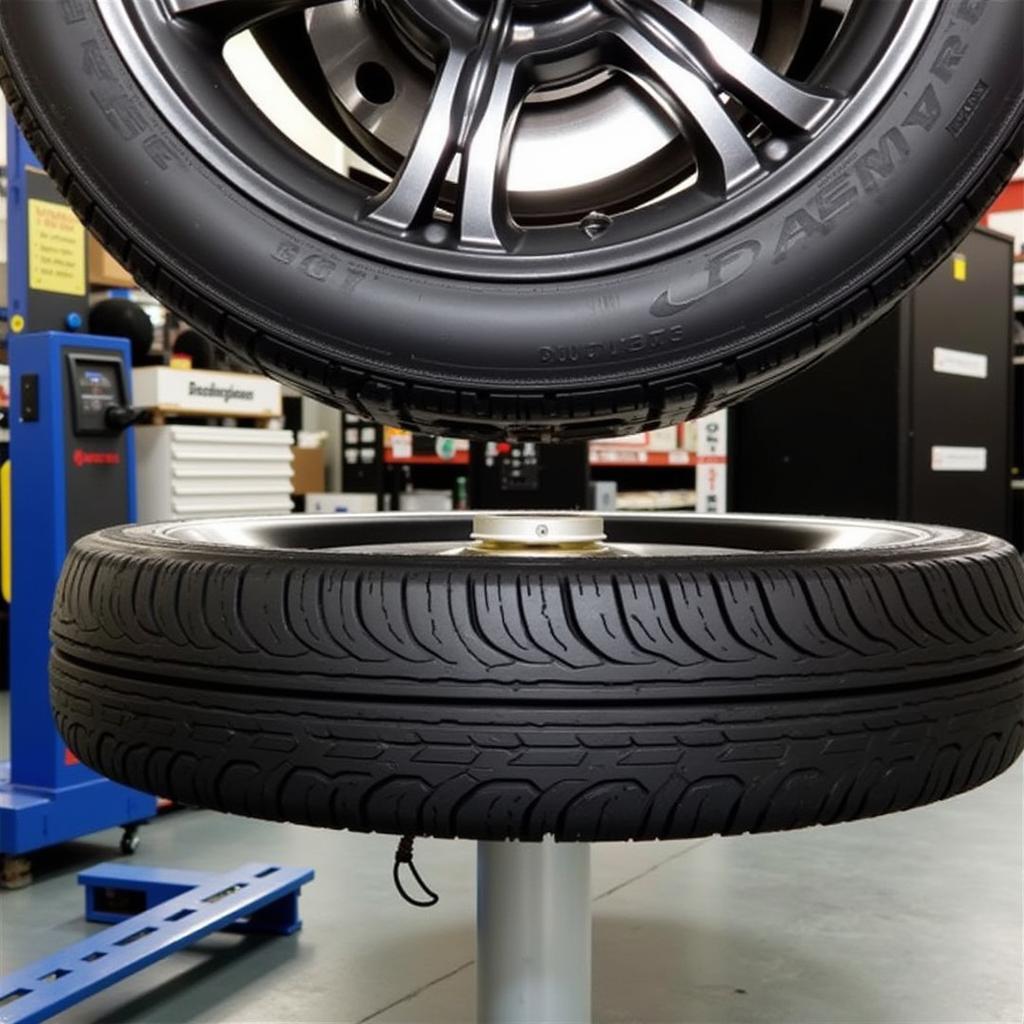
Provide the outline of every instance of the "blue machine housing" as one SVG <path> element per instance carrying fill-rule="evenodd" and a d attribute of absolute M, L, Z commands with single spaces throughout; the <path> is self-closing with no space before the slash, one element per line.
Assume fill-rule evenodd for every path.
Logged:
<path fill-rule="evenodd" d="M 79 334 L 47 333 L 9 336 L 11 375 L 11 530 L 12 586 L 10 615 L 11 761 L 0 763 L 0 853 L 14 856 L 110 827 L 134 824 L 155 814 L 155 798 L 109 781 L 77 762 L 64 745 L 53 724 L 48 695 L 49 621 L 56 587 L 67 549 L 76 537 L 69 537 L 69 521 L 74 521 L 76 500 L 68 491 L 69 466 L 90 467 L 90 454 L 103 439 L 75 437 L 75 427 L 69 422 L 70 352 L 111 365 L 119 363 L 125 401 L 130 401 L 130 355 L 127 341 Z M 123 521 L 134 521 L 136 508 L 134 438 L 130 429 L 116 437 L 116 478 L 98 474 L 75 487 L 95 487 L 95 494 L 111 490 L 111 480 L 118 481 Z M 21 381 L 35 377 L 36 409 L 26 421 Z M 114 465 L 114 454 L 96 460 L 99 472 Z"/>
<path fill-rule="evenodd" d="M 12 115 L 8 112 L 5 122 L 8 171 L 7 223 L 8 245 L 8 305 L 4 313 L 7 320 L 19 315 L 24 318 L 27 312 L 28 276 L 27 241 L 27 202 L 25 177 L 28 168 L 42 169 L 17 126 Z"/>

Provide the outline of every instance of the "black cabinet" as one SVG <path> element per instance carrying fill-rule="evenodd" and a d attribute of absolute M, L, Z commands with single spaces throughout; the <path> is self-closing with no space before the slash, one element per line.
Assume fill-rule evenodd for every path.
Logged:
<path fill-rule="evenodd" d="M 1012 239 L 978 228 L 897 307 L 838 352 L 790 380 L 742 404 L 731 414 L 731 509 L 735 511 L 822 514 L 904 519 L 970 527 L 1010 537 Z"/>
<path fill-rule="evenodd" d="M 522 442 L 474 442 L 471 448 L 471 467 L 469 483 L 470 504 L 473 509 L 552 510 L 576 510 L 586 508 L 588 503 L 589 451 L 587 443 L 545 444 Z"/>

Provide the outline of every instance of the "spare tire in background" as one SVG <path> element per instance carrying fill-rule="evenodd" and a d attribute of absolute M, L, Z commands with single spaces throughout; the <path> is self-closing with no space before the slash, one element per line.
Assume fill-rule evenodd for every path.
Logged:
<path fill-rule="evenodd" d="M 132 365 L 138 367 L 162 362 L 159 356 L 151 357 L 155 333 L 153 324 L 145 310 L 139 303 L 123 298 L 106 298 L 96 303 L 89 309 L 88 328 L 90 333 L 105 336 L 126 338 L 130 344 Z"/>
<path fill-rule="evenodd" d="M 196 331 L 189 329 L 178 334 L 172 345 L 172 356 L 185 356 L 190 359 L 192 368 L 206 370 L 217 368 L 217 352 L 210 339 Z"/>
<path fill-rule="evenodd" d="M 471 517 L 399 514 L 183 523 L 110 529 L 77 542 L 65 567 L 54 612 L 51 698 L 60 732 L 80 760 L 119 782 L 188 803 L 245 815 L 335 828 L 480 839 L 636 840 L 775 830 L 845 821 L 913 807 L 969 790 L 1005 770 L 1024 749 L 1024 573 L 1018 553 L 1002 540 L 950 528 L 800 518 L 619 515 L 607 517 L 610 555 L 487 555 L 465 550 Z"/>
<path fill-rule="evenodd" d="M 835 4 L 653 0 L 637 3 L 512 4 L 493 26 L 469 3 L 327 4 L 296 0 L 257 4 L 205 0 L 54 3 L 6 0 L 0 6 L 0 83 L 32 147 L 88 226 L 144 287 L 247 363 L 351 412 L 441 435 L 567 439 L 629 433 L 706 413 L 783 377 L 831 350 L 890 304 L 950 251 L 1000 190 L 1021 159 L 1024 4 L 994 0 L 844 0 Z M 225 40 L 250 26 L 295 99 L 363 161 L 345 176 L 302 151 L 258 109 L 223 57 Z"/>

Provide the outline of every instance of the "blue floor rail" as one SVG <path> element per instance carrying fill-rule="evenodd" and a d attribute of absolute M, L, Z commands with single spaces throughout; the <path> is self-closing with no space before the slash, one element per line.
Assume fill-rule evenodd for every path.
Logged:
<path fill-rule="evenodd" d="M 298 897 L 302 886 L 314 878 L 313 870 L 252 863 L 222 874 L 127 866 L 108 862 L 80 874 L 79 881 L 85 888 L 87 920 L 111 923 L 111 927 L 0 979 L 0 1024 L 33 1024 L 46 1020 L 153 963 L 219 930 L 287 935 L 299 930 Z"/>

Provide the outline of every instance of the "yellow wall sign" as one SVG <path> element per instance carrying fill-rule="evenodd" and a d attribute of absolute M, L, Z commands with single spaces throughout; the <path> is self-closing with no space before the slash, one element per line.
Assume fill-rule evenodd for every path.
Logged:
<path fill-rule="evenodd" d="M 60 203 L 32 198 L 28 199 L 28 256 L 30 289 L 66 295 L 82 296 L 86 294 L 86 249 L 85 230 L 69 206 Z"/>

